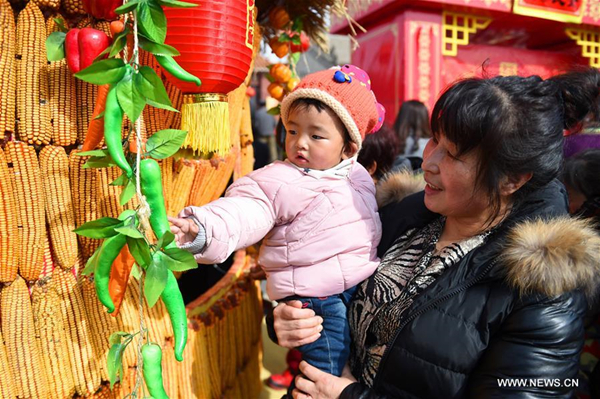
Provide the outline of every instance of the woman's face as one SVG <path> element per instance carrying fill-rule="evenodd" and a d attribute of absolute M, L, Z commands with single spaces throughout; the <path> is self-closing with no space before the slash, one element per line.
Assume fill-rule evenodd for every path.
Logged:
<path fill-rule="evenodd" d="M 440 133 L 435 137 L 431 138 L 425 148 L 422 167 L 426 183 L 425 192 L 425 204 L 429 210 L 447 217 L 457 219 L 471 219 L 475 221 L 485 221 L 490 213 L 489 198 L 485 190 L 476 189 L 476 177 L 478 162 L 475 150 L 460 156 L 460 160 L 454 155 L 458 153 L 456 146 Z"/>

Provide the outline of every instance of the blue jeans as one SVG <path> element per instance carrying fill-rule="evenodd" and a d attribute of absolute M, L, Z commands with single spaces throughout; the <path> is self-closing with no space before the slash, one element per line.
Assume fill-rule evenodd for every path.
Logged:
<path fill-rule="evenodd" d="M 340 377 L 349 355 L 350 345 L 350 336 L 349 327 L 347 319 L 347 309 L 353 297 L 356 290 L 356 286 L 347 290 L 340 294 L 322 298 L 316 298 L 298 297 L 294 296 L 285 298 L 284 301 L 294 300 L 298 300 L 302 302 L 304 308 L 312 309 L 315 313 L 323 318 L 323 329 L 320 337 L 317 341 L 303 345 L 297 348 L 302 354 L 303 360 L 325 372 L 338 376 Z"/>

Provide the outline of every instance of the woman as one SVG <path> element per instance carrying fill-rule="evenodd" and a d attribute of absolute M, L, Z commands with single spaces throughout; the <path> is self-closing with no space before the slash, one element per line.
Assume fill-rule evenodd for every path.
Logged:
<path fill-rule="evenodd" d="M 360 286 L 348 313 L 353 340 L 349 365 L 342 377 L 333 377 L 302 363 L 300 368 L 305 377 L 297 377 L 294 398 L 369 398 L 392 397 L 425 398 L 492 397 L 570 397 L 578 366 L 578 360 L 583 341 L 583 314 L 598 285 L 600 239 L 585 221 L 568 219 L 565 187 L 556 180 L 562 164 L 563 128 L 573 128 L 589 111 L 598 116 L 597 101 L 600 73 L 592 69 L 542 80 L 538 77 L 501 77 L 463 80 L 450 87 L 436 103 L 432 118 L 433 138 L 425 149 L 423 166 L 426 190 L 380 209 L 384 232 L 379 249 L 383 259 L 377 271 Z M 321 320 L 310 311 L 289 303 L 276 307 L 274 327 L 281 345 L 291 347 L 313 341 L 318 335 Z"/>

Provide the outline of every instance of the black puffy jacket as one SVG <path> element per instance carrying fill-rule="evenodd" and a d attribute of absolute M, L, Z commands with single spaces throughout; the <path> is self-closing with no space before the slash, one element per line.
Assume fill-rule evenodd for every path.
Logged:
<path fill-rule="evenodd" d="M 469 253 L 460 263 L 447 270 L 419 296 L 405 313 L 400 327 L 382 360 L 372 389 L 358 383 L 347 386 L 340 398 L 403 398 L 572 397 L 572 381 L 567 379 L 576 378 L 583 341 L 583 316 L 587 308 L 586 295 L 593 295 L 600 275 L 600 240 L 591 227 L 566 215 L 566 195 L 563 185 L 555 181 L 532 195 L 507 219 L 486 244 Z M 404 201 L 388 205 L 380 210 L 384 228 L 380 249 L 381 255 L 408 228 L 422 226 L 437 216 L 424 209 L 422 192 L 408 197 Z M 510 384 L 525 384 L 519 387 L 500 386 L 500 379 L 510 379 Z"/>

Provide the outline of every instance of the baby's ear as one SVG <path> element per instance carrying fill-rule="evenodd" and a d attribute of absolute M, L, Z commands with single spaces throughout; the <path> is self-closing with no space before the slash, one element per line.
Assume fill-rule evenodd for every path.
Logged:
<path fill-rule="evenodd" d="M 355 142 L 351 141 L 345 145 L 343 153 L 343 159 L 348 159 L 352 157 L 357 154 L 358 150 L 358 146 Z"/>

